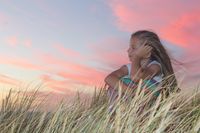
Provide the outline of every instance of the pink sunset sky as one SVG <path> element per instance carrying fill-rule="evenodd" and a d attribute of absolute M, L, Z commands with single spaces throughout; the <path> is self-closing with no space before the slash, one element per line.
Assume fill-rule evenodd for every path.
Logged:
<path fill-rule="evenodd" d="M 55 95 L 72 96 L 76 90 L 91 94 L 94 90 L 94 86 L 101 86 L 106 75 L 122 66 L 124 64 L 129 63 L 127 52 L 130 35 L 137 30 L 146 29 L 152 30 L 157 33 L 166 48 L 172 57 L 186 64 L 182 66 L 173 65 L 175 71 L 182 70 L 178 75 L 181 81 L 184 73 L 184 87 L 191 85 L 198 82 L 200 78 L 200 51 L 200 13 L 200 0 L 170 0 L 166 1 L 156 0 L 88 0 L 82 1 L 74 0 L 68 1 L 58 0 L 54 1 L 40 0 L 32 0 L 28 1 L 24 0 L 19 1 L 7 0 L 0 1 L 0 42 L 1 46 L 0 53 L 0 77 L 1 93 L 6 92 L 12 87 L 22 86 L 28 84 L 33 84 L 41 83 L 45 86 L 43 92 L 53 92 Z"/>

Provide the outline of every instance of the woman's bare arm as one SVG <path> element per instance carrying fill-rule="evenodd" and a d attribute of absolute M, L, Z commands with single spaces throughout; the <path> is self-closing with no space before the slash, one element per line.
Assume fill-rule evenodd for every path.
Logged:
<path fill-rule="evenodd" d="M 138 83 L 140 79 L 149 79 L 153 77 L 155 75 L 161 71 L 160 68 L 160 66 L 156 64 L 153 64 L 148 67 L 144 68 L 141 67 L 140 62 L 141 59 L 139 57 L 135 56 L 133 58 L 134 61 L 132 62 L 131 69 L 131 79 L 136 83 Z"/>
<path fill-rule="evenodd" d="M 114 71 L 107 76 L 106 77 L 104 80 L 108 85 L 114 89 L 114 88 L 118 88 L 119 86 L 122 87 L 122 92 L 123 94 L 126 90 L 128 86 L 129 85 L 124 84 L 126 83 L 120 82 L 119 82 L 121 77 L 126 76 L 124 75 L 128 75 L 128 70 L 126 66 L 124 64 L 122 67 L 117 70 Z"/>

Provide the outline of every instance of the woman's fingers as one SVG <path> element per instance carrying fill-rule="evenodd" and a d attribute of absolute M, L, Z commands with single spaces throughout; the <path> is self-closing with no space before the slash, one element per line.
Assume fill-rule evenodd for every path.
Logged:
<path fill-rule="evenodd" d="M 151 46 L 145 46 L 145 48 L 149 49 L 153 49 L 152 48 Z"/>
<path fill-rule="evenodd" d="M 150 46 L 146 46 L 144 47 L 145 51 L 146 51 L 150 52 L 152 49 L 152 47 Z"/>
<path fill-rule="evenodd" d="M 151 54 L 152 47 L 150 46 L 145 46 L 144 51 L 144 53 L 145 57 L 149 57 Z"/>

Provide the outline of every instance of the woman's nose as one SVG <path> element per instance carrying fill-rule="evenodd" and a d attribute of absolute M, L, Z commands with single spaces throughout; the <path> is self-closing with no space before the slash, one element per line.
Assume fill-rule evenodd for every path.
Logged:
<path fill-rule="evenodd" d="M 131 47 L 130 49 L 129 47 L 127 51 L 128 53 L 129 55 L 132 51 Z"/>

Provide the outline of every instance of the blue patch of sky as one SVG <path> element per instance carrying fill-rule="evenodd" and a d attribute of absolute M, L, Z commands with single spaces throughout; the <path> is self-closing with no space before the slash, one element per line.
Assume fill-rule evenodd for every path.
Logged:
<path fill-rule="evenodd" d="M 84 55 L 90 55 L 90 49 L 88 49 L 87 45 L 92 45 L 99 44 L 98 42 L 110 37 L 115 37 L 119 36 L 126 39 L 129 33 L 119 31 L 114 24 L 114 16 L 112 16 L 111 11 L 105 1 L 99 0 L 90 0 L 82 2 L 77 0 L 65 1 L 64 0 L 54 1 L 52 0 L 44 2 L 45 6 L 37 4 L 41 4 L 31 1 L 27 1 L 23 0 L 19 2 L 13 1 L 9 3 L 4 3 L 4 5 L 1 5 L 3 12 L 9 16 L 10 20 L 5 28 L 6 33 L 2 33 L 2 36 L 6 37 L 7 36 L 17 35 L 17 37 L 31 39 L 33 46 L 50 53 L 55 54 L 55 49 L 51 46 L 56 43 L 61 43 L 67 48 L 75 50 L 79 52 Z M 12 50 L 14 50 L 22 56 L 33 56 L 33 53 L 24 48 L 20 47 Z M 88 65 L 95 65 L 91 62 L 88 62 Z M 11 49 L 8 47 L 9 51 L 12 53 Z"/>
<path fill-rule="evenodd" d="M 12 6 L 10 5 L 4 6 L 4 10 L 12 17 L 13 22 L 10 22 L 9 29 L 13 31 L 13 33 L 19 33 L 23 35 L 29 36 L 33 39 L 40 40 L 40 44 L 39 42 L 40 47 L 45 47 L 55 42 L 59 42 L 65 44 L 69 48 L 75 49 L 83 53 L 88 50 L 86 49 L 85 45 L 89 44 L 94 43 L 109 36 L 123 35 L 116 28 L 112 23 L 113 22 L 111 12 L 104 2 L 100 1 L 91 1 L 93 0 L 81 2 L 77 0 L 69 1 L 46 1 L 46 7 L 50 12 L 48 13 L 43 10 L 31 1 L 23 1 L 19 2 L 11 2 Z M 91 11 L 91 9 L 94 5 L 96 9 L 96 12 Z"/>

